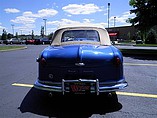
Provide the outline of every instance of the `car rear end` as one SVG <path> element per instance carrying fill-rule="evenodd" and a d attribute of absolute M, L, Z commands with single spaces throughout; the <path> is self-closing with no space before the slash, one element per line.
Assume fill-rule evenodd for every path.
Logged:
<path fill-rule="evenodd" d="M 40 56 L 37 60 L 39 64 L 39 74 L 38 79 L 35 84 L 35 87 L 39 89 L 65 94 L 65 93 L 80 94 L 95 94 L 99 95 L 100 93 L 113 92 L 124 88 L 128 85 L 124 78 L 123 71 L 123 57 L 120 51 L 115 47 L 110 44 L 109 36 L 106 30 L 101 28 L 91 27 L 71 27 L 66 28 L 62 28 L 56 31 L 54 35 L 54 39 L 53 40 L 52 45 L 43 50 Z"/>
<path fill-rule="evenodd" d="M 36 87 L 39 88 L 41 87 L 44 90 L 49 90 L 47 91 L 66 93 L 72 92 L 77 93 L 94 93 L 98 95 L 99 93 L 115 91 L 121 89 L 126 88 L 127 84 L 123 75 L 123 58 L 121 57 L 121 53 L 115 47 L 111 46 L 105 46 L 81 45 L 75 45 L 71 46 L 68 46 L 52 48 L 52 47 L 47 48 L 37 60 L 39 63 L 39 77 L 37 82 L 36 83 Z M 68 53 L 61 52 L 63 51 L 63 50 Z"/>

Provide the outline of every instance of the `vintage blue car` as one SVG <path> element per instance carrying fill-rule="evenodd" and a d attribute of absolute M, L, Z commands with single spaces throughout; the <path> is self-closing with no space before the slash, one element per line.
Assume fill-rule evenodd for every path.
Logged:
<path fill-rule="evenodd" d="M 52 39 L 52 44 L 43 50 L 37 60 L 38 64 L 39 62 L 38 78 L 34 85 L 34 87 L 41 90 L 45 90 L 50 92 L 53 94 L 57 93 L 65 95 L 66 94 L 93 94 L 97 95 L 105 93 L 111 93 L 124 88 L 128 85 L 123 74 L 123 56 L 119 49 L 118 49 L 112 45 L 107 31 L 105 28 L 100 25 L 90 25 L 80 24 L 78 25 L 65 25 L 60 27 L 56 30 Z"/>

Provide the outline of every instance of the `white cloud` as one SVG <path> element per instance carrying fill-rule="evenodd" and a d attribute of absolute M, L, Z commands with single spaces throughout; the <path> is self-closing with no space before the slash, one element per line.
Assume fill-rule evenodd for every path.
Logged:
<path fill-rule="evenodd" d="M 73 16 L 69 14 L 67 16 L 69 17 Z"/>
<path fill-rule="evenodd" d="M 5 29 L 7 29 L 5 27 L 1 26 L 0 25 L 0 30 Z"/>
<path fill-rule="evenodd" d="M 115 20 L 116 23 L 120 23 L 122 25 L 120 26 L 125 25 L 131 25 L 128 23 L 126 23 L 126 21 L 128 18 L 132 18 L 136 16 L 134 14 L 130 14 L 129 10 L 128 12 L 124 12 L 122 15 L 118 16 L 114 16 L 110 17 L 110 21 L 112 24 L 111 23 L 112 27 L 114 23 L 114 17 L 116 17 Z"/>
<path fill-rule="evenodd" d="M 90 14 L 102 11 L 104 10 L 96 5 L 92 4 L 70 4 L 67 6 L 65 6 L 62 8 L 64 11 L 74 15 L 85 14 Z"/>
<path fill-rule="evenodd" d="M 27 12 L 23 12 L 23 16 L 28 17 L 37 17 L 35 13 L 34 15 L 31 11 L 25 11 Z"/>
<path fill-rule="evenodd" d="M 0 34 L 4 33 L 3 32 L 3 29 L 6 29 L 6 27 L 4 27 L 3 28 L 2 23 L 0 23 Z"/>
<path fill-rule="evenodd" d="M 38 18 L 49 17 L 53 17 L 54 16 L 59 12 L 53 9 L 41 9 L 43 10 L 39 10 L 38 13 L 34 14 L 30 11 L 27 11 L 23 13 L 23 16 L 32 17 Z"/>
<path fill-rule="evenodd" d="M 130 12 L 125 12 L 121 15 L 123 16 L 118 16 L 116 17 L 116 21 L 122 23 L 126 23 L 126 20 L 133 15 L 130 15 Z"/>
<path fill-rule="evenodd" d="M 11 20 L 11 22 L 15 23 L 26 24 L 30 24 L 35 22 L 36 18 L 34 18 L 23 16 L 19 16 L 18 18 L 17 16 L 15 20 Z"/>
<path fill-rule="evenodd" d="M 58 27 L 61 25 L 74 24 L 79 24 L 83 23 L 90 24 L 99 24 L 105 27 L 107 26 L 107 23 L 102 22 L 98 23 L 94 23 L 95 20 L 93 19 L 83 19 L 82 23 L 81 21 L 76 21 L 68 19 L 61 19 L 60 21 L 56 20 L 58 21 L 48 21 L 47 24 L 48 26 L 53 25 L 51 28 L 53 27 L 53 31 L 55 31 L 57 28 Z M 52 30 L 51 31 L 52 33 Z"/>
<path fill-rule="evenodd" d="M 47 33 L 49 34 L 55 31 L 57 29 L 54 27 L 52 28 L 47 28 Z"/>
<path fill-rule="evenodd" d="M 97 23 L 99 24 L 103 26 L 103 27 L 107 27 L 108 23 L 103 22 L 99 22 L 101 23 Z"/>
<path fill-rule="evenodd" d="M 20 10 L 13 8 L 7 8 L 3 10 L 7 13 L 19 13 L 20 11 Z"/>
<path fill-rule="evenodd" d="M 20 33 L 25 34 L 31 34 L 32 30 L 34 30 L 34 28 L 36 28 L 35 24 L 24 24 L 20 26 L 16 26 L 13 28 L 17 31 L 18 31 L 19 34 L 22 34 Z M 34 33 L 36 32 L 35 30 Z M 38 31 L 37 33 L 39 33 Z"/>
<path fill-rule="evenodd" d="M 36 27 L 34 23 L 35 23 L 37 18 L 50 17 L 52 17 L 58 13 L 59 12 L 53 9 L 41 9 L 43 10 L 39 10 L 37 13 L 33 13 L 30 11 L 23 12 L 22 16 L 19 16 L 12 20 L 10 20 L 11 22 L 19 24 L 23 24 L 23 26 L 17 27 L 14 28 L 16 29 L 28 32 L 29 31 L 32 29 L 34 29 Z"/>
<path fill-rule="evenodd" d="M 37 18 L 50 17 L 51 17 L 57 14 L 59 12 L 53 9 L 41 9 L 43 10 L 39 10 L 38 13 L 35 14 L 30 11 L 28 11 L 24 12 L 22 16 L 19 16 L 17 17 L 13 20 L 10 21 L 14 23 L 28 24 L 35 23 L 35 21 Z"/>
<path fill-rule="evenodd" d="M 33 24 L 25 24 L 25 25 L 17 27 L 16 25 L 15 29 L 16 29 L 24 31 L 29 31 L 34 28 L 35 28 L 35 25 Z"/>
<path fill-rule="evenodd" d="M 59 12 L 53 9 L 41 9 L 43 10 L 39 10 L 37 15 L 40 17 L 50 17 L 54 16 Z"/>
<path fill-rule="evenodd" d="M 94 19 L 83 19 L 82 23 L 81 21 L 77 21 L 68 19 L 62 19 L 59 21 L 48 21 L 47 24 L 49 25 L 53 25 L 59 27 L 57 26 L 69 24 L 74 24 L 87 23 L 93 23 Z"/>
<path fill-rule="evenodd" d="M 83 22 L 86 23 L 90 23 L 94 21 L 94 19 L 83 19 Z"/>
<path fill-rule="evenodd" d="M 71 24 L 76 24 L 81 23 L 79 21 L 75 21 L 68 19 L 61 19 L 61 21 L 48 21 L 47 24 L 52 25 L 58 26 L 62 25 Z"/>

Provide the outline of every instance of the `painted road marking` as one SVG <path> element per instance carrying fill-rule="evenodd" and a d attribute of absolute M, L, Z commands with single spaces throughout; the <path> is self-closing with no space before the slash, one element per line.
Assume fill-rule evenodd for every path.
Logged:
<path fill-rule="evenodd" d="M 133 63 L 124 63 L 124 65 L 133 66 L 157 66 L 157 64 L 145 64 Z"/>
<path fill-rule="evenodd" d="M 135 93 L 125 92 L 115 92 L 119 95 L 130 96 L 139 97 L 152 98 L 157 98 L 157 95 L 153 94 L 145 94 L 141 93 L 143 94 L 139 93 Z"/>
<path fill-rule="evenodd" d="M 148 94 L 138 93 L 124 92 L 117 92 L 116 91 L 117 95 L 129 96 L 138 97 L 151 98 L 157 98 L 157 95 L 155 94 Z M 30 84 L 25 84 L 17 83 L 13 83 L 12 86 L 26 87 L 32 88 L 34 85 Z"/>
<path fill-rule="evenodd" d="M 12 86 L 16 86 L 25 87 L 30 87 L 30 88 L 34 86 L 31 84 L 23 84 L 17 83 L 13 83 Z"/>

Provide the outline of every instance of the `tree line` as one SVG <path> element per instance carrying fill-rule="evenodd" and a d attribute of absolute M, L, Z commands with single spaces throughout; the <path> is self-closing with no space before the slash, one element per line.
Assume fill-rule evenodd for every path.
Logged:
<path fill-rule="evenodd" d="M 134 26 L 138 29 L 138 33 L 137 36 L 141 38 L 145 43 L 156 44 L 157 42 L 157 0 L 130 0 L 129 3 L 131 7 L 133 7 L 132 11 L 131 9 L 130 12 L 131 14 L 135 14 L 135 17 L 134 18 L 130 18 L 126 21 L 132 24 L 132 26 Z"/>
<path fill-rule="evenodd" d="M 5 40 L 13 38 L 21 38 L 25 40 L 28 39 L 35 39 L 36 36 L 34 34 L 34 30 L 31 31 L 31 34 L 27 35 L 21 34 L 22 35 L 18 35 L 17 31 L 15 35 L 16 36 L 12 35 L 14 34 L 8 33 L 7 32 L 4 28 L 2 34 L 2 35 L 0 39 L 3 40 Z M 41 28 L 40 35 L 38 37 L 44 38 L 42 37 L 49 37 L 47 38 L 51 39 L 53 35 L 53 32 L 46 36 L 44 33 L 44 28 L 42 25 Z"/>

